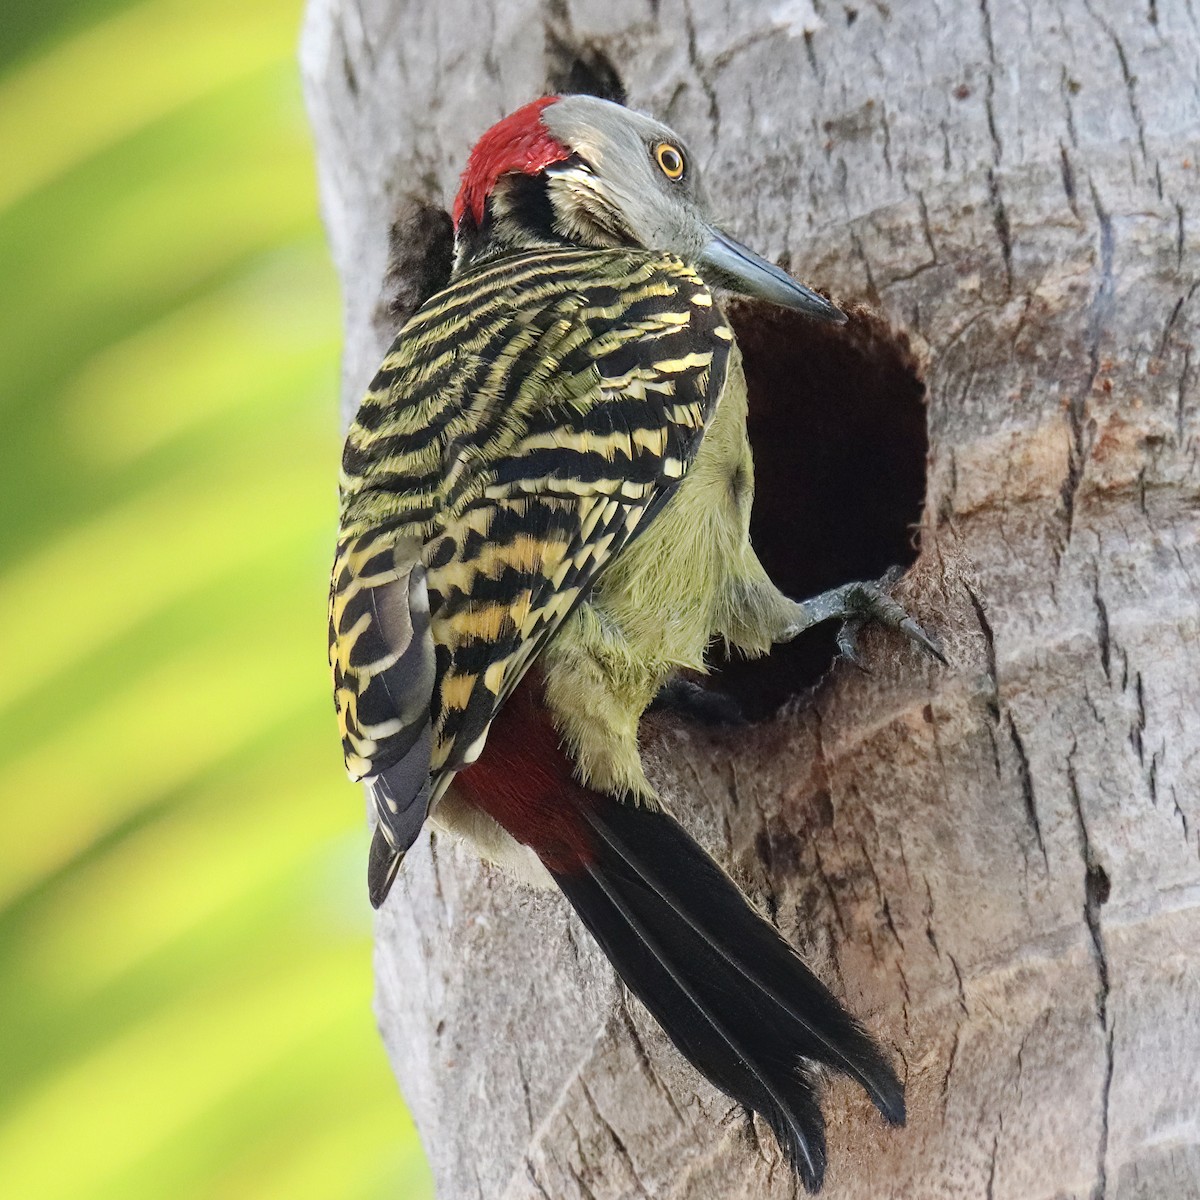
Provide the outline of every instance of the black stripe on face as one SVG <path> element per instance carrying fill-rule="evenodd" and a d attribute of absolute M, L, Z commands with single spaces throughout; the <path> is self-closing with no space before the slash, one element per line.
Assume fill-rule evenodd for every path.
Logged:
<path fill-rule="evenodd" d="M 571 244 L 556 231 L 554 209 L 549 196 L 545 174 L 533 175 L 515 174 L 504 181 L 502 194 L 499 198 L 498 208 L 503 212 L 504 219 L 514 222 L 538 240 L 559 242 L 565 246 Z"/>

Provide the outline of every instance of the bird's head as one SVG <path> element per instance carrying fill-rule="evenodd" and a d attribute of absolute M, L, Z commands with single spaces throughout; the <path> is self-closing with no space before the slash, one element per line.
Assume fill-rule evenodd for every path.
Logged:
<path fill-rule="evenodd" d="M 456 244 L 456 272 L 493 254 L 533 247 L 581 246 L 603 248 L 631 246 L 671 253 L 694 265 L 709 284 L 838 323 L 846 318 L 834 305 L 715 227 L 710 220 L 696 164 L 683 140 L 664 124 L 614 103 L 586 95 L 541 98 L 515 111 L 486 132 L 471 152 L 453 210 Z"/>

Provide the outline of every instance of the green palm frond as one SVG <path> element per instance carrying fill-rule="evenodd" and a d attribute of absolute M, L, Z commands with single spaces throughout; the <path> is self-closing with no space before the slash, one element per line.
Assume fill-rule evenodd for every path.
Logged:
<path fill-rule="evenodd" d="M 335 512 L 338 300 L 317 218 L 312 155 L 294 65 L 298 0 L 52 0 L 11 15 L 0 57 L 0 418 L 0 615 L 5 659 L 0 675 L 0 915 L 0 1176 L 5 1194 L 36 1200 L 160 1198 L 418 1199 L 432 1195 L 428 1174 L 371 1017 L 370 924 L 361 875 L 366 843 L 361 796 L 344 781 L 324 662 L 324 596 Z"/>

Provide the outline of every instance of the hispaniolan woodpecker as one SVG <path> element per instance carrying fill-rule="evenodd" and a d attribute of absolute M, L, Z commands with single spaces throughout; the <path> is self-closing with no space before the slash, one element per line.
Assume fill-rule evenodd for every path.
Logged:
<path fill-rule="evenodd" d="M 455 246 L 451 278 L 402 327 L 366 395 L 346 439 L 341 482 L 341 527 L 331 587 L 330 655 L 348 773 L 369 784 L 377 820 L 369 862 L 369 898 L 378 908 L 426 818 L 473 839 L 486 856 L 559 886 L 621 975 L 684 1055 L 719 1088 L 766 1118 L 805 1185 L 815 1192 L 825 1173 L 825 1138 L 814 1067 L 825 1066 L 857 1079 L 889 1123 L 904 1122 L 904 1091 L 884 1053 L 660 803 L 641 765 L 636 734 L 642 713 L 679 669 L 701 670 L 713 638 L 755 656 L 822 620 L 843 619 L 849 636 L 865 619 L 879 620 L 938 652 L 904 610 L 872 584 L 851 584 L 802 603 L 783 596 L 770 581 L 748 542 L 753 470 L 746 430 L 746 391 L 738 350 L 711 286 L 766 300 L 829 322 L 845 320 L 832 304 L 711 225 L 695 165 L 681 138 L 660 123 L 607 101 L 572 95 L 532 102 L 489 129 L 471 153 L 454 208 Z"/>

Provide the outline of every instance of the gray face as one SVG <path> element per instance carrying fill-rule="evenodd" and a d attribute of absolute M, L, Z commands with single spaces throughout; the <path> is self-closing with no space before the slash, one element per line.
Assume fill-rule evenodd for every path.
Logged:
<path fill-rule="evenodd" d="M 562 164 L 548 168 L 549 192 L 562 233 L 586 245 L 622 245 L 631 241 L 649 250 L 665 251 L 695 265 L 708 283 L 838 323 L 846 319 L 835 306 L 713 226 L 706 215 L 706 203 L 696 166 L 684 141 L 667 126 L 617 104 L 589 96 L 567 96 L 548 106 L 540 118 L 552 134 L 581 158 L 584 165 Z"/>
<path fill-rule="evenodd" d="M 548 172 L 554 187 L 566 187 L 590 216 L 599 217 L 598 206 L 609 208 L 608 219 L 620 222 L 627 234 L 642 247 L 670 252 L 690 262 L 696 262 L 711 234 L 697 171 L 686 144 L 673 130 L 655 120 L 611 102 L 588 96 L 567 96 L 546 108 L 541 120 L 558 140 L 577 152 L 588 168 L 551 168 Z M 676 162 L 668 147 L 681 157 L 683 169 L 681 177 L 672 180 L 659 162 L 660 152 L 671 170 Z"/>

